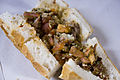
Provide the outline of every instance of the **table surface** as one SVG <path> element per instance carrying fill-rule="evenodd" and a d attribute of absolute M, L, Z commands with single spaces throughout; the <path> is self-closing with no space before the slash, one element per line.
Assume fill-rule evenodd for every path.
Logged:
<path fill-rule="evenodd" d="M 120 10 L 120 0 L 64 0 L 73 8 L 77 8 L 83 15 L 89 23 L 93 27 L 94 31 L 94 33 L 91 37 L 96 36 L 100 42 L 103 46 L 108 55 L 112 61 L 117 67 L 119 70 L 120 71 L 120 49 Z M 3 69 L 3 73 L 5 77 L 5 80 L 18 80 L 16 79 L 23 80 L 47 80 L 43 77 L 35 70 L 30 62 L 15 48 L 9 39 L 5 36 L 4 32 L 0 29 L 0 60 L 2 64 Z M 0 0 L 0 14 L 6 12 L 6 11 L 11 13 L 14 14 L 21 14 L 25 11 L 30 9 L 34 7 L 37 1 L 38 0 Z M 55 77 L 51 80 L 60 80 Z M 1 74 L 0 77 L 2 76 L 3 77 Z M 57 74 L 56 76 L 58 76 Z"/>

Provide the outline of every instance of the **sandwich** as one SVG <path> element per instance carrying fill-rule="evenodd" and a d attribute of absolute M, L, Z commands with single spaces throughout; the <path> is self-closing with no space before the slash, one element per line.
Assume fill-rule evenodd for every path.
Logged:
<path fill-rule="evenodd" d="M 37 71 L 39 72 L 45 77 L 49 79 L 53 76 L 60 67 L 63 66 L 62 74 L 61 74 L 60 78 L 67 80 L 71 80 L 69 79 L 75 80 L 75 79 L 79 80 L 82 80 L 79 78 L 77 79 L 77 75 L 74 79 L 66 77 L 70 75 L 66 73 L 65 72 L 65 65 L 70 62 L 70 63 L 74 63 L 74 65 L 82 65 L 82 62 L 84 62 L 84 65 L 88 65 L 88 63 L 91 67 L 93 65 L 98 61 L 101 63 L 102 71 L 98 70 L 99 74 L 95 74 L 94 75 L 94 71 L 91 71 L 91 73 L 89 73 L 90 69 L 89 68 L 84 68 L 83 66 L 79 66 L 83 69 L 81 70 L 85 70 L 87 69 L 88 73 L 94 76 L 97 76 L 102 79 L 111 79 L 107 69 L 107 66 L 105 66 L 104 61 L 106 62 L 107 61 L 102 58 L 103 56 L 96 55 L 97 47 L 100 44 L 96 43 L 95 45 L 90 44 L 88 48 L 83 42 L 87 40 L 90 35 L 92 34 L 93 30 L 91 27 L 80 13 L 80 12 L 73 8 L 69 8 L 67 3 L 61 0 L 39 0 L 39 1 L 36 7 L 29 11 L 25 11 L 23 15 L 11 15 L 11 14 L 7 12 L 1 15 L 0 16 L 0 25 L 6 35 L 27 59 L 29 59 Z M 117 74 L 112 76 L 116 78 L 116 80 L 120 79 L 119 78 L 119 73 L 117 73 L 117 69 L 114 69 L 116 73 Z M 101 72 L 103 77 L 101 77 L 100 72 Z M 82 71 L 78 72 L 82 74 Z M 82 75 L 78 75 L 80 78 L 81 76 Z M 72 71 L 75 73 L 75 70 Z M 78 69 L 77 66 L 76 69 Z M 86 76 L 82 76 L 83 77 L 85 77 Z"/>
<path fill-rule="evenodd" d="M 120 78 L 120 74 L 117 68 L 113 65 L 111 61 L 108 57 L 103 48 L 99 42 L 95 36 L 94 38 L 90 39 L 88 39 L 86 43 L 83 45 L 87 48 L 83 51 L 84 56 L 80 58 L 78 55 L 76 58 L 70 59 L 63 65 L 63 67 L 61 75 L 59 77 L 64 80 L 119 80 Z"/>

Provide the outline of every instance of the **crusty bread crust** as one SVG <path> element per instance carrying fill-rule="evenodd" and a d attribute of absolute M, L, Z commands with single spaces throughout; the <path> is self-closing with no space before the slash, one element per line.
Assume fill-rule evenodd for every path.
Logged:
<path fill-rule="evenodd" d="M 62 11 L 67 8 L 68 8 L 69 5 L 65 2 L 62 0 L 39 0 L 38 5 L 37 3 L 36 8 L 43 8 L 48 10 L 52 10 L 50 9 L 57 11 Z"/>
<path fill-rule="evenodd" d="M 75 72 L 70 70 L 71 66 L 67 64 L 64 64 L 60 78 L 66 80 L 84 80 L 79 76 L 75 73 Z"/>
<path fill-rule="evenodd" d="M 29 51 L 27 47 L 28 46 L 23 45 L 21 49 L 20 49 L 22 54 L 28 59 L 32 62 L 34 61 L 34 59 L 30 52 Z"/>
<path fill-rule="evenodd" d="M 19 47 L 23 47 L 22 46 L 24 42 L 24 38 L 21 34 L 14 30 L 11 32 L 11 34 L 14 38 L 14 39 L 13 43 L 19 46 Z"/>
<path fill-rule="evenodd" d="M 39 63 L 33 61 L 32 63 L 35 69 L 39 72 L 45 77 L 49 79 L 48 75 L 46 74 L 50 73 L 44 69 Z"/>
<path fill-rule="evenodd" d="M 13 38 L 11 36 L 10 37 L 8 33 L 5 29 L 3 25 L 4 25 L 8 26 L 0 19 L 0 26 L 1 28 L 4 32 L 7 37 L 13 42 L 14 42 Z"/>
<path fill-rule="evenodd" d="M 3 30 L 6 35 L 7 37 L 8 35 L 8 33 L 7 32 L 1 24 L 2 31 Z"/>
<path fill-rule="evenodd" d="M 8 33 L 4 28 L 2 24 L 4 24 L 4 23 L 0 18 L 0 26 L 6 35 L 8 35 Z"/>

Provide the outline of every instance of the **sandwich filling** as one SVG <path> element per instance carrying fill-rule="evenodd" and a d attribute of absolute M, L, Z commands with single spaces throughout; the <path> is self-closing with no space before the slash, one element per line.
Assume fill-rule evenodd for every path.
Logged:
<path fill-rule="evenodd" d="M 90 71 L 95 75 L 100 77 L 101 79 L 108 80 L 109 74 L 108 76 L 107 71 L 106 69 L 102 63 L 102 58 L 101 58 L 96 55 L 96 50 L 95 52 L 96 46 L 97 44 L 88 48 L 82 45 L 81 41 L 81 37 L 80 32 L 81 34 L 80 25 L 74 21 L 68 22 L 62 19 L 62 12 L 53 10 L 47 10 L 40 8 L 35 8 L 30 12 L 24 12 L 24 16 L 26 20 L 29 24 L 35 28 L 37 35 L 45 44 L 49 50 L 60 64 L 62 65 L 70 58 L 72 58 L 79 66 L 88 71 Z"/>

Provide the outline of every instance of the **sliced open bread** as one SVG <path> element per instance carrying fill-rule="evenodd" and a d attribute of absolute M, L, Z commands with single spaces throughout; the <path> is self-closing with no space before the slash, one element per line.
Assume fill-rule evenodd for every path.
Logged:
<path fill-rule="evenodd" d="M 41 40 L 37 37 L 36 36 L 36 32 L 35 30 L 30 24 L 26 23 L 25 19 L 21 16 L 18 15 L 14 16 L 8 13 L 3 13 L 5 14 L 0 15 L 0 24 L 1 28 L 2 28 L 8 37 L 19 50 L 28 58 L 36 69 L 38 71 L 44 76 L 47 78 L 51 78 L 59 68 L 60 66 L 60 65 L 53 55 L 50 52 Z M 81 28 L 83 40 L 87 39 L 87 38 L 92 32 L 92 30 L 88 23 L 86 21 L 77 10 L 73 9 L 68 9 L 67 10 L 68 6 L 64 1 L 60 0 L 39 0 L 39 5 L 38 3 L 37 7 L 46 9 L 50 9 L 60 11 L 65 11 L 62 13 L 68 13 L 68 15 L 67 16 L 63 14 L 63 18 L 65 17 L 67 22 L 73 21 L 78 22 Z"/>
<path fill-rule="evenodd" d="M 60 76 L 61 79 L 68 80 L 102 80 L 98 77 L 97 77 L 90 72 L 83 69 L 78 65 L 71 59 L 67 62 L 66 61 L 66 65 L 65 63 L 63 67 L 62 74 Z M 88 46 L 94 45 L 93 46 L 96 44 L 97 44 L 96 51 L 97 55 L 102 58 L 103 65 L 107 68 L 107 72 L 109 76 L 109 80 L 119 80 L 120 78 L 120 74 L 118 70 L 112 63 L 105 52 L 103 48 L 97 39 L 95 37 L 91 39 L 88 39 L 87 43 L 85 44 Z"/>
<path fill-rule="evenodd" d="M 33 27 L 30 27 L 32 26 L 25 22 L 24 23 L 24 19 L 20 16 L 16 15 L 18 16 L 12 16 L 11 14 L 7 13 L 0 15 L 1 21 L 1 26 L 4 31 L 8 37 L 13 43 L 24 55 L 25 56 L 30 60 L 35 68 L 43 75 L 47 78 L 49 78 L 54 75 L 54 72 L 55 74 L 56 70 L 58 70 L 60 66 L 56 59 L 53 56 L 49 51 L 42 41 L 38 38 L 36 38 L 34 40 L 35 35 L 36 37 L 36 32 Z"/>

